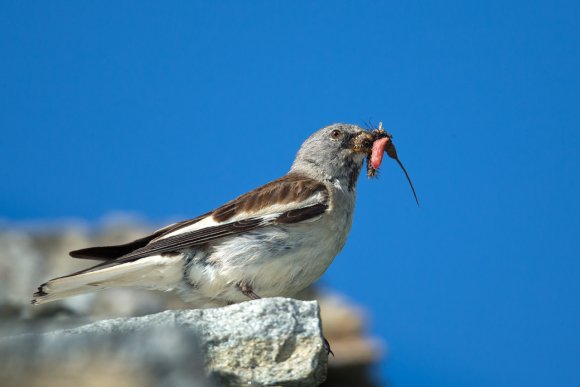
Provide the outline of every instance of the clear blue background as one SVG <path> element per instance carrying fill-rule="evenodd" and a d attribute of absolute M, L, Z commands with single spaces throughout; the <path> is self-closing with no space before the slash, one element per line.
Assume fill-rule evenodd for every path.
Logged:
<path fill-rule="evenodd" d="M 362 176 L 354 226 L 347 246 L 324 277 L 325 283 L 346 293 L 373 311 L 373 332 L 389 342 L 389 360 L 380 366 L 380 376 L 395 386 L 580 386 L 579 136 L 580 122 L 580 6 L 577 1 L 399 2 L 292 2 L 290 7 L 280 2 L 83 2 L 3 1 L 0 5 L 0 216 L 10 222 L 79 218 L 95 222 L 115 210 L 128 211 L 160 224 L 171 218 L 194 216 L 286 172 L 300 143 L 313 131 L 333 122 L 381 121 L 394 134 L 399 154 L 414 180 L 422 205 L 417 209 L 402 173 L 394 163 L 386 159 L 380 180 L 370 182 Z"/>

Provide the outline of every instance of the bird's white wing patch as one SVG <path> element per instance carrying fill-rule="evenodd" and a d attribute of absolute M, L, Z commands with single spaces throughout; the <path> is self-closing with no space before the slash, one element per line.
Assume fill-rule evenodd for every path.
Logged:
<path fill-rule="evenodd" d="M 222 223 L 217 222 L 213 219 L 211 214 L 195 223 L 178 229 L 174 231 L 161 236 L 154 240 L 159 240 L 178 235 L 189 232 L 198 230 L 209 227 L 216 226 Z"/>

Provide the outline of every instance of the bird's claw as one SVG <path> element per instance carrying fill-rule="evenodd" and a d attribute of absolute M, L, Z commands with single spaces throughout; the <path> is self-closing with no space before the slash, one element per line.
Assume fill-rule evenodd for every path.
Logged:
<path fill-rule="evenodd" d="M 330 345 L 328 341 L 325 337 L 323 337 L 324 345 L 325 350 L 327 351 L 327 355 L 330 354 L 334 357 L 336 357 L 331 349 Z"/>

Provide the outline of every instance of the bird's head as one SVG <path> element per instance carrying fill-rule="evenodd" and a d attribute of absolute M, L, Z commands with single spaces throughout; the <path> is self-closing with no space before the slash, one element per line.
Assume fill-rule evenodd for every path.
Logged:
<path fill-rule="evenodd" d="M 354 187 L 364 161 L 371 153 L 374 137 L 371 133 L 355 125 L 345 124 L 334 124 L 319 130 L 310 136 L 302 145 L 298 152 L 293 165 L 291 171 L 305 174 L 314 178 L 333 181 L 337 179 L 341 182 L 345 182 L 351 189 Z"/>
<path fill-rule="evenodd" d="M 349 190 L 354 190 L 364 160 L 367 159 L 367 173 L 369 177 L 375 176 L 381 164 L 384 152 L 397 162 L 403 171 L 409 183 L 416 201 L 419 204 L 415 190 L 408 174 L 398 157 L 390 134 L 383 130 L 381 123 L 377 129 L 367 131 L 356 125 L 344 124 L 339 123 L 328 126 L 319 130 L 310 136 L 302 145 L 294 161 L 291 172 L 301 173 L 313 178 L 324 181 L 336 181 L 347 186 Z"/>

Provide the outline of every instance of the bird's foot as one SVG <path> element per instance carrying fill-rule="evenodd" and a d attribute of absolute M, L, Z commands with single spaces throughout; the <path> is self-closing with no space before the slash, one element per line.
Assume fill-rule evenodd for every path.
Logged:
<path fill-rule="evenodd" d="M 334 357 L 335 356 L 332 350 L 331 349 L 329 342 L 325 337 L 323 337 L 324 345 L 325 350 L 327 351 L 327 355 L 330 354 Z"/>
<path fill-rule="evenodd" d="M 261 297 L 255 293 L 253 291 L 252 287 L 248 284 L 244 282 L 241 282 L 237 284 L 237 286 L 241 293 L 253 300 L 260 299 Z"/>

